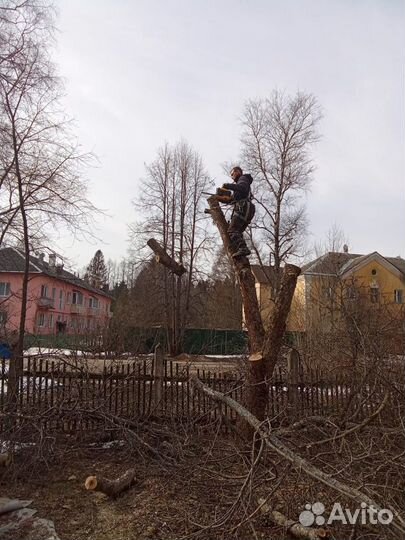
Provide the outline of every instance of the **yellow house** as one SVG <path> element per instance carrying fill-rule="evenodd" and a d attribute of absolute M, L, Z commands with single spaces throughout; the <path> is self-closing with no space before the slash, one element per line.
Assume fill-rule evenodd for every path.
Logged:
<path fill-rule="evenodd" d="M 405 260 L 401 258 L 385 257 L 376 252 L 365 255 L 355 254 L 345 252 L 329 252 L 303 267 L 294 297 L 294 303 L 291 315 L 291 330 L 306 331 L 313 329 L 331 330 L 341 327 L 343 319 L 349 317 L 359 317 L 361 313 L 370 319 L 378 314 L 381 319 L 384 313 L 385 319 L 390 318 L 397 323 L 403 323 L 405 292 Z"/>
<path fill-rule="evenodd" d="M 288 332 L 306 332 L 314 329 L 325 331 L 341 328 L 345 317 L 362 314 L 369 319 L 378 312 L 381 317 L 383 312 L 386 321 L 390 318 L 399 332 L 404 332 L 405 280 L 405 260 L 399 257 L 385 257 L 376 252 L 365 255 L 349 253 L 347 249 L 343 252 L 329 252 L 305 265 L 298 279 L 287 327 Z M 274 283 L 274 268 L 251 265 L 256 282 L 256 291 L 264 323 L 268 322 L 274 301 L 274 295 L 272 283 Z"/>
<path fill-rule="evenodd" d="M 262 318 L 265 325 L 269 318 L 274 304 L 274 290 L 273 286 L 275 279 L 275 275 L 274 268 L 270 266 L 251 265 L 251 269 L 255 279 L 255 283 L 256 293 Z M 244 313 L 243 315 L 243 323 L 244 321 Z"/>

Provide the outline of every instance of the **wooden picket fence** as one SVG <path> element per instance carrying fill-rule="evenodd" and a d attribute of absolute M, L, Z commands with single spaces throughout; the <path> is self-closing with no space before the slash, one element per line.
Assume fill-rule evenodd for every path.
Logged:
<path fill-rule="evenodd" d="M 43 417 L 49 429 L 74 431 L 79 424 L 81 429 L 99 429 L 102 413 L 125 419 L 173 419 L 180 422 L 191 422 L 209 424 L 220 418 L 224 420 L 224 429 L 237 418 L 235 412 L 225 405 L 218 406 L 201 393 L 192 391 L 189 379 L 191 373 L 195 373 L 200 380 L 212 388 L 228 395 L 242 403 L 246 390 L 244 375 L 236 370 L 231 372 L 219 372 L 202 369 L 194 369 L 193 365 L 164 359 L 160 354 L 140 360 L 129 360 L 118 363 L 105 363 L 97 369 L 71 360 L 63 361 L 40 357 L 25 357 L 23 376 L 20 381 L 18 411 L 22 415 Z M 344 415 L 360 420 L 369 416 L 378 408 L 386 392 L 386 387 L 378 379 L 356 387 L 355 381 L 346 379 L 341 375 L 326 375 L 319 370 L 310 370 L 301 375 L 294 365 L 287 370 L 277 369 L 269 385 L 269 416 L 275 424 L 281 424 L 286 418 L 295 420 L 310 415 L 335 416 Z M 0 412 L 6 411 L 7 398 L 8 361 L 3 359 L 0 363 Z M 389 420 L 390 410 L 396 398 L 394 387 L 390 396 L 391 405 L 385 406 L 384 415 Z"/>

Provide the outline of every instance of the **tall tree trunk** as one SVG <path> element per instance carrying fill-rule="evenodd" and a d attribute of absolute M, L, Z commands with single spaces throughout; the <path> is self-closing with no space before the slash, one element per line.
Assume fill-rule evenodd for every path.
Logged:
<path fill-rule="evenodd" d="M 20 383 L 23 373 L 23 357 L 25 330 L 26 315 L 28 294 L 29 270 L 29 258 L 30 254 L 28 221 L 25 206 L 23 190 L 23 181 L 20 169 L 19 162 L 18 147 L 16 134 L 13 123 L 13 147 L 15 158 L 15 164 L 19 201 L 19 208 L 21 215 L 23 227 L 24 252 L 25 258 L 23 280 L 22 284 L 21 305 L 19 327 L 18 337 L 17 342 L 13 349 L 13 355 L 10 364 L 8 383 L 8 408 L 12 411 L 16 410 L 19 392 Z"/>
<path fill-rule="evenodd" d="M 248 330 L 250 355 L 248 369 L 248 387 L 246 405 L 250 412 L 262 421 L 265 417 L 268 400 L 268 380 L 272 375 L 277 357 L 279 353 L 297 278 L 300 272 L 299 268 L 293 265 L 286 265 L 283 275 L 279 294 L 276 299 L 267 335 L 265 331 L 256 294 L 255 280 L 251 270 L 249 260 L 245 257 L 234 259 L 232 255 L 234 249 L 231 244 L 228 232 L 228 225 L 223 213 L 215 197 L 210 197 L 208 201 L 212 218 L 220 233 L 225 248 L 234 266 L 241 291 L 245 317 L 245 322 Z"/>

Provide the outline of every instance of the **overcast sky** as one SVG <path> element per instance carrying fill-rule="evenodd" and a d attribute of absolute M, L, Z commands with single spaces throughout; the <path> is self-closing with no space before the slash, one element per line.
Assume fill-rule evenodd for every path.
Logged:
<path fill-rule="evenodd" d="M 316 95 L 325 114 L 320 127 L 322 139 L 315 149 L 316 175 L 307 203 L 312 241 L 321 240 L 333 224 L 339 225 L 349 239 L 350 251 L 360 253 L 376 251 L 388 256 L 405 255 L 405 161 L 404 110 L 405 2 L 401 0 L 139 0 L 59 0 L 57 60 L 60 72 L 66 81 L 66 108 L 77 121 L 77 133 L 84 147 L 98 154 L 99 166 L 88 172 L 91 185 L 90 198 L 111 216 L 98 220 L 97 234 L 103 242 L 90 243 L 61 239 L 59 248 L 79 267 L 87 263 L 97 248 L 101 248 L 106 258 L 119 259 L 127 253 L 127 224 L 136 217 L 131 200 L 137 197 L 145 163 L 151 162 L 161 144 L 186 139 L 201 153 L 209 173 L 220 184 L 225 180 L 220 163 L 237 161 L 239 153 L 240 116 L 245 100 L 269 95 L 276 88 L 292 94 L 299 90 Z"/>

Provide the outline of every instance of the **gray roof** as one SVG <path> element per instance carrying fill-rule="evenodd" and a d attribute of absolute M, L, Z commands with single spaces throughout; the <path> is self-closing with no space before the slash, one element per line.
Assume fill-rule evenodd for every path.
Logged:
<path fill-rule="evenodd" d="M 362 255 L 342 252 L 328 252 L 303 266 L 302 270 L 302 274 L 338 274 L 344 266 L 351 261 L 360 257 Z"/>
<path fill-rule="evenodd" d="M 392 264 L 405 275 L 405 259 L 402 258 L 398 256 L 399 257 L 385 257 L 385 259 L 389 261 Z"/>
<path fill-rule="evenodd" d="M 59 266 L 50 266 L 49 263 L 37 257 L 30 255 L 29 274 L 43 274 L 66 282 L 74 286 L 83 288 L 95 294 L 99 294 L 111 299 L 113 297 L 104 291 L 90 285 L 85 281 L 72 273 Z M 23 252 L 16 248 L 12 247 L 9 247 L 0 249 L 0 272 L 15 272 L 20 273 L 24 272 L 25 266 L 25 257 Z"/>
<path fill-rule="evenodd" d="M 302 267 L 302 274 L 326 274 L 337 275 L 346 272 L 351 268 L 361 263 L 363 259 L 367 259 L 373 253 L 365 255 L 340 252 L 329 252 Z M 397 268 L 402 273 L 405 275 L 405 260 L 399 257 L 382 257 L 387 261 Z"/>

